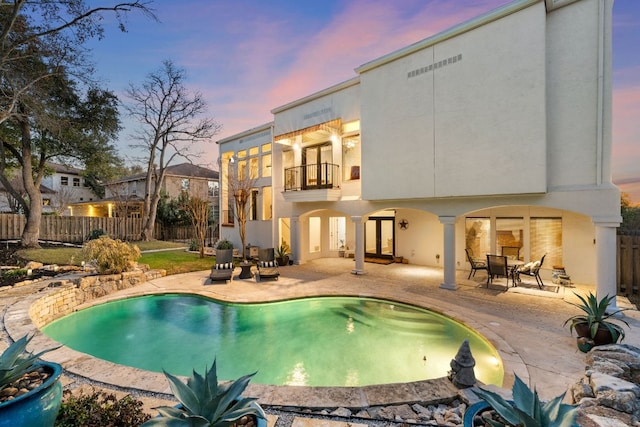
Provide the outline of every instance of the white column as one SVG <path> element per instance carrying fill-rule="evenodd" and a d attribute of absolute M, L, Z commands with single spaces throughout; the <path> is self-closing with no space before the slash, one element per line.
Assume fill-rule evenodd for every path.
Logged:
<path fill-rule="evenodd" d="M 357 216 L 352 216 L 351 218 L 355 225 L 355 246 L 354 250 L 355 258 L 355 269 L 352 270 L 352 274 L 360 275 L 365 274 L 364 267 L 364 257 L 365 253 L 364 242 L 364 227 L 367 217 Z"/>
<path fill-rule="evenodd" d="M 291 252 L 291 256 L 295 264 L 297 265 L 301 264 L 301 241 L 299 227 L 300 227 L 299 218 L 298 216 L 292 216 L 290 219 L 290 238 L 292 243 L 290 248 Z"/>
<path fill-rule="evenodd" d="M 440 288 L 452 290 L 456 290 L 457 288 L 455 273 L 455 216 L 440 216 L 439 219 L 444 227 L 444 282 L 440 284 Z"/>
<path fill-rule="evenodd" d="M 614 297 L 609 306 L 609 312 L 614 311 L 618 309 L 616 298 L 617 290 L 616 261 L 617 250 L 616 237 L 616 229 L 620 224 L 616 222 L 599 222 L 594 220 L 596 241 L 596 294 L 599 300 L 607 295 Z"/>

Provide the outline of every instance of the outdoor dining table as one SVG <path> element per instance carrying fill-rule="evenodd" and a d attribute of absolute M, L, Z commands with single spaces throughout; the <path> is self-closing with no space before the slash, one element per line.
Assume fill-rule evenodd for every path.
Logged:
<path fill-rule="evenodd" d="M 517 278 L 517 268 L 525 264 L 524 261 L 517 259 L 511 258 L 507 258 L 507 266 L 510 270 L 510 274 L 512 279 L 513 287 L 517 286 L 517 283 L 521 283 L 520 282 L 519 278 Z"/>

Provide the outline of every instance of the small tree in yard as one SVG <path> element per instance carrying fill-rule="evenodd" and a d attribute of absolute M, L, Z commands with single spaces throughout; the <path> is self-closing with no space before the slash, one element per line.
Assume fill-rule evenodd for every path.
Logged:
<path fill-rule="evenodd" d="M 257 178 L 257 170 L 249 170 L 246 161 L 235 161 L 232 157 L 227 163 L 227 174 L 226 174 L 229 197 L 233 199 L 234 203 L 234 215 L 238 223 L 239 235 L 242 243 L 243 259 L 247 260 L 246 245 L 246 225 L 248 214 L 249 203 L 252 189 L 254 188 Z"/>
<path fill-rule="evenodd" d="M 180 204 L 182 208 L 187 214 L 190 219 L 195 231 L 196 237 L 199 243 L 199 250 L 200 258 L 204 258 L 204 249 L 207 230 L 211 207 L 208 201 L 202 199 L 197 197 L 190 197 L 185 193 L 183 193 L 180 198 Z"/>

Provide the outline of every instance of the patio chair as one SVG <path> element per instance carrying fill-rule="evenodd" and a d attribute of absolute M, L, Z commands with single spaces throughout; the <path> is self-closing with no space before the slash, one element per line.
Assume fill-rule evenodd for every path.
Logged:
<path fill-rule="evenodd" d="M 257 282 L 264 278 L 272 278 L 278 280 L 280 274 L 279 272 L 278 263 L 275 259 L 275 253 L 274 248 L 268 248 L 264 249 L 260 249 L 258 254 L 257 269 L 257 273 L 255 277 Z"/>
<path fill-rule="evenodd" d="M 474 277 L 477 270 L 487 270 L 487 266 L 486 261 L 479 259 L 473 257 L 473 252 L 470 248 L 465 249 L 468 261 L 471 265 L 471 270 L 468 277 L 469 280 L 473 275 Z"/>
<path fill-rule="evenodd" d="M 509 277 L 511 276 L 513 280 L 513 278 L 510 270 L 507 263 L 507 256 L 491 255 L 487 254 L 487 270 L 488 274 L 487 283 L 487 289 L 492 282 L 494 277 L 504 277 L 507 279 L 506 286 L 508 290 L 509 284 Z"/>
<path fill-rule="evenodd" d="M 542 289 L 544 284 L 539 274 L 539 272 L 544 262 L 546 255 L 545 253 L 540 260 L 535 262 L 526 264 L 516 270 L 514 279 L 516 279 L 519 283 L 520 279 L 520 275 L 525 275 L 534 277 L 539 288 Z"/>
<path fill-rule="evenodd" d="M 216 250 L 216 263 L 212 266 L 211 271 L 209 276 L 211 281 L 231 281 L 232 279 L 234 269 L 233 258 L 233 250 Z"/>

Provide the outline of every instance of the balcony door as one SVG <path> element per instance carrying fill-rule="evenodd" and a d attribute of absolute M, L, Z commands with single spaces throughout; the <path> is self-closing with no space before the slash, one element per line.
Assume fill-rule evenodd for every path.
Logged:
<path fill-rule="evenodd" d="M 327 188 L 328 180 L 327 165 L 332 164 L 332 146 L 330 142 L 323 143 L 323 144 L 305 147 L 302 154 L 302 162 L 303 166 L 302 171 L 303 177 L 302 181 L 303 185 L 303 189 L 308 189 Z"/>
<path fill-rule="evenodd" d="M 365 224 L 365 256 L 376 258 L 392 258 L 394 254 L 394 217 L 370 217 Z"/>

